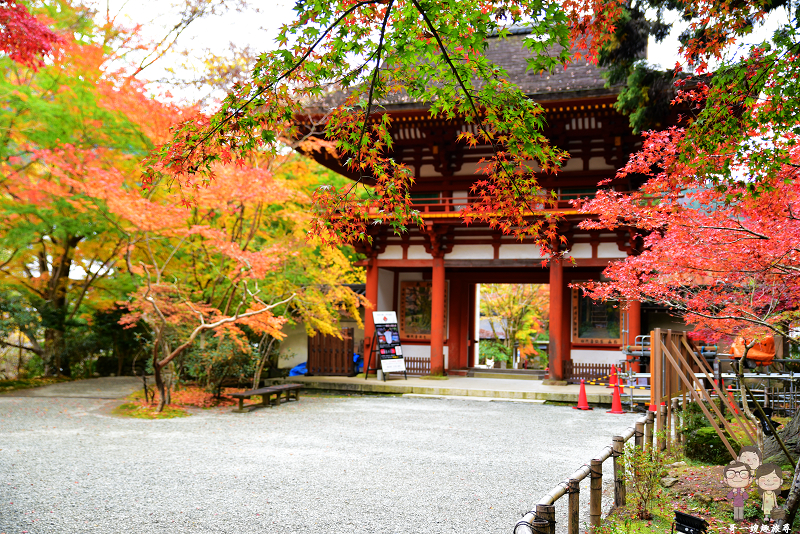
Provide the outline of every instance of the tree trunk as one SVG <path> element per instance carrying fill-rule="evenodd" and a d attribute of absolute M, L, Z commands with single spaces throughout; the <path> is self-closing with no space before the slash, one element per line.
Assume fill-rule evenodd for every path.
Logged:
<path fill-rule="evenodd" d="M 269 358 L 275 338 L 270 336 L 270 340 L 266 348 L 263 348 L 263 343 L 268 335 L 265 334 L 260 343 L 259 350 L 260 358 L 255 371 L 253 383 L 253 389 L 257 389 L 260 384 L 261 377 L 265 364 Z"/>
<path fill-rule="evenodd" d="M 156 361 L 154 364 L 154 373 L 156 389 L 157 389 L 159 397 L 158 412 L 161 412 L 166 404 L 166 399 L 165 384 L 162 377 L 162 369 Z"/>
<path fill-rule="evenodd" d="M 118 368 L 116 376 L 123 376 L 124 356 L 125 356 L 124 352 L 120 350 L 116 341 L 113 344 L 112 350 L 117 357 L 118 363 Z"/>
<path fill-rule="evenodd" d="M 61 375 L 70 376 L 70 368 L 68 358 L 65 357 L 65 342 L 64 331 L 52 328 L 46 328 L 45 333 L 44 353 L 43 357 L 45 368 L 45 376 L 56 376 Z"/>
<path fill-rule="evenodd" d="M 786 511 L 786 518 L 778 521 L 778 527 L 781 532 L 784 524 L 791 525 L 793 524 L 800 502 L 800 461 L 795 469 L 793 480 L 790 489 L 790 493 L 786 500 L 784 507 Z"/>
<path fill-rule="evenodd" d="M 163 329 L 158 329 L 154 346 L 153 347 L 153 363 L 155 383 L 159 396 L 158 412 L 162 412 L 165 405 L 165 385 L 161 373 L 163 366 L 159 365 L 159 361 L 158 354 L 162 344 L 163 340 Z"/>
<path fill-rule="evenodd" d="M 798 458 L 798 449 L 800 449 L 800 412 L 798 412 L 792 418 L 779 433 L 779 434 L 796 461 Z M 775 459 L 775 463 L 781 464 L 786 461 L 785 456 L 776 439 L 771 436 L 764 436 L 763 462 L 767 462 L 770 457 L 780 456 Z"/>

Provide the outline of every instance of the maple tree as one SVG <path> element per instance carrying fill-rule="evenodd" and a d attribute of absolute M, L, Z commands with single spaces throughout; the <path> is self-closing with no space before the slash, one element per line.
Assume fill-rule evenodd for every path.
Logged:
<path fill-rule="evenodd" d="M 207 346 L 218 345 L 211 358 L 185 371 L 197 378 L 229 365 L 232 360 L 251 362 L 251 336 L 267 334 L 278 339 L 282 320 L 265 313 L 273 304 L 256 305 L 260 297 L 281 301 L 292 292 L 280 274 L 299 257 L 313 255 L 314 246 L 298 238 L 308 219 L 298 212 L 310 202 L 302 188 L 316 169 L 287 157 L 259 159 L 259 168 L 219 168 L 226 179 L 203 191 L 191 209 L 176 205 L 167 192 L 169 181 L 151 184 L 146 192 L 141 191 L 139 158 L 167 138 L 173 122 L 197 113 L 196 109 L 169 104 L 148 95 L 148 85 L 138 77 L 144 63 L 129 65 L 125 59 L 131 51 L 147 54 L 148 45 L 139 38 L 137 29 L 119 29 L 111 19 L 95 25 L 92 11 L 64 2 L 52 2 L 37 7 L 57 31 L 70 29 L 59 41 L 54 61 L 38 69 L 0 57 L 3 137 L 0 146 L 0 168 L 2 172 L 0 285 L 3 291 L 3 331 L 24 333 L 26 340 L 4 336 L 4 343 L 37 354 L 44 362 L 46 374 L 70 373 L 70 363 L 86 357 L 79 352 L 113 337 L 95 332 L 122 300 L 126 308 L 149 295 L 167 321 L 148 317 L 154 339 L 140 338 L 141 343 L 163 352 L 166 337 L 175 342 L 166 357 L 186 351 L 185 343 L 214 330 L 221 335 L 209 338 Z M 334 331 L 340 308 L 354 312 L 359 297 L 343 292 L 335 283 L 352 275 L 348 258 L 337 250 L 314 255 L 313 268 L 297 281 L 297 305 L 280 311 L 307 321 L 308 327 Z M 293 184 L 273 177 L 276 165 L 300 176 Z M 143 265 L 162 278 L 150 283 Z M 126 326 L 137 324 L 136 317 L 127 317 Z"/>
<path fill-rule="evenodd" d="M 44 65 L 44 58 L 53 51 L 54 47 L 63 41 L 61 37 L 44 23 L 36 19 L 30 12 L 24 4 L 15 0 L 3 0 L 0 4 L 0 50 L 12 60 L 34 70 Z"/>
<path fill-rule="evenodd" d="M 358 280 L 346 256 L 338 249 L 319 249 L 305 239 L 308 216 L 304 212 L 310 201 L 302 189 L 303 179 L 290 179 L 291 175 L 306 176 L 311 167 L 293 155 L 270 160 L 260 159 L 258 167 L 227 167 L 216 170 L 223 178 L 198 191 L 191 208 L 174 205 L 162 190 L 130 205 L 127 268 L 145 282 L 128 301 L 129 313 L 122 322 L 129 325 L 143 319 L 153 331 L 152 364 L 159 393 L 159 410 L 170 401 L 171 382 L 162 378 L 164 368 L 178 360 L 178 368 L 171 374 L 204 377 L 208 385 L 217 386 L 233 367 L 251 369 L 255 385 L 274 354 L 274 344 L 285 336 L 280 330 L 287 321 L 303 321 L 307 329 L 336 335 L 341 311 L 357 317 L 361 299 L 342 283 Z M 213 339 L 203 335 L 213 332 Z M 196 339 L 200 344 L 192 351 Z"/>
<path fill-rule="evenodd" d="M 794 332 L 800 318 L 800 294 L 798 254 L 798 171 L 800 167 L 797 78 L 798 53 L 797 14 L 791 3 L 722 3 L 701 2 L 679 7 L 690 24 L 683 38 L 683 63 L 694 72 L 674 77 L 674 103 L 684 107 L 684 121 L 666 130 L 645 132 L 644 148 L 619 172 L 623 175 L 639 175 L 647 180 L 641 190 L 628 195 L 604 191 L 581 209 L 595 218 L 582 224 L 586 228 L 611 228 L 622 225 L 640 229 L 638 254 L 610 265 L 604 273 L 611 281 L 584 286 L 594 298 L 648 300 L 665 305 L 695 328 L 695 334 L 709 340 L 742 336 L 749 347 L 769 334 L 781 337 L 791 345 L 799 344 Z M 738 46 L 738 40 L 752 32 L 771 11 L 783 6 L 788 13 L 770 38 L 749 47 Z M 800 502 L 800 470 L 796 470 L 791 493 L 787 500 L 788 524 L 792 523 Z M 632 120 L 646 125 L 647 103 L 623 99 L 617 105 L 640 111 Z M 783 433 L 783 440 L 796 439 L 798 425 L 795 419 Z M 765 452 L 781 451 L 776 443 L 770 444 Z M 634 66 L 630 76 L 643 76 Z"/>
<path fill-rule="evenodd" d="M 143 141 L 137 128 L 115 106 L 122 93 L 146 102 L 137 83 L 120 84 L 113 72 L 104 72 L 104 63 L 111 58 L 98 38 L 104 34 L 93 25 L 85 10 L 61 4 L 42 7 L 57 33 L 69 28 L 70 34 L 58 39 L 57 59 L 37 70 L 7 58 L 0 59 L 1 76 L 0 91 L 4 105 L 0 111 L 3 134 L 0 150 L 2 232 L 0 236 L 3 249 L 0 280 L 5 291 L 22 299 L 36 311 L 36 321 L 17 322 L 21 330 L 27 328 L 28 343 L 21 346 L 43 358 L 47 374 L 70 372 L 68 359 L 62 358 L 66 350 L 65 331 L 87 323 L 92 307 L 113 304 L 112 275 L 125 237 L 116 229 L 116 218 L 101 198 L 123 184 L 103 181 L 109 165 L 132 171 L 130 152 L 146 152 L 153 144 Z M 43 343 L 34 330 L 44 329 Z M 128 184 L 136 192 L 134 180 Z"/>
<path fill-rule="evenodd" d="M 373 214 L 381 213 L 380 221 L 399 231 L 421 220 L 412 208 L 408 191 L 413 179 L 411 171 L 381 154 L 390 142 L 388 113 L 372 117 L 376 104 L 396 97 L 430 105 L 431 115 L 445 117 L 460 116 L 479 125 L 479 134 L 463 133 L 460 139 L 467 144 L 485 142 L 495 147 L 495 154 L 484 163 L 485 178 L 477 181 L 473 190 L 482 199 L 462 212 L 466 221 L 479 220 L 516 235 L 533 235 L 549 248 L 556 227 L 553 219 L 527 219 L 524 214 L 544 198 L 533 171 L 549 172 L 557 169 L 567 154 L 549 144 L 541 131 L 544 121 L 542 108 L 504 78 L 504 71 L 483 56 L 484 40 L 491 34 L 507 35 L 507 25 L 519 22 L 529 25 L 533 37 L 524 42 L 531 54 L 528 64 L 533 70 L 553 70 L 578 57 L 594 58 L 613 33 L 613 22 L 620 12 L 620 2 L 467 1 L 463 2 L 375 1 L 304 2 L 296 5 L 297 21 L 283 28 L 278 39 L 283 48 L 260 55 L 249 80 L 235 85 L 215 115 L 185 122 L 151 160 L 146 180 L 159 180 L 164 175 L 175 177 L 189 190 L 213 178 L 214 163 L 245 160 L 252 151 L 275 151 L 302 136 L 298 122 L 320 122 L 313 116 L 330 102 L 314 103 L 339 88 L 341 97 L 331 109 L 321 110 L 327 139 L 318 150 L 334 150 L 354 172 L 372 177 L 377 185 L 365 192 L 354 186 L 321 188 L 314 196 L 318 214 L 311 233 L 327 243 L 370 239 L 366 230 Z"/>

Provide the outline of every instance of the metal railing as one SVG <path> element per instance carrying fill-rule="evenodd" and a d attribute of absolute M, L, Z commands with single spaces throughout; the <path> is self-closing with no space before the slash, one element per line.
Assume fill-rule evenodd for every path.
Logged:
<path fill-rule="evenodd" d="M 594 527 L 600 524 L 602 511 L 602 494 L 603 462 L 611 456 L 613 460 L 614 506 L 624 506 L 626 501 L 626 490 L 621 458 L 625 443 L 633 437 L 635 446 L 649 450 L 653 445 L 653 430 L 655 413 L 650 412 L 620 435 L 612 437 L 612 444 L 604 448 L 599 455 L 570 475 L 566 481 L 561 482 L 537 502 L 534 509 L 526 514 L 514 527 L 514 534 L 555 534 L 555 501 L 568 494 L 567 533 L 572 534 L 579 534 L 580 489 L 578 484 L 588 476 L 590 480 L 589 511 L 590 525 Z"/>

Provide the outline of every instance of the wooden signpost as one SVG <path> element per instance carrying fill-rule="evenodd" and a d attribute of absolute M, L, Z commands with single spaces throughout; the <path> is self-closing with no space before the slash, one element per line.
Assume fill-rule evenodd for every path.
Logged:
<path fill-rule="evenodd" d="M 400 343 L 399 331 L 396 312 L 392 311 L 385 312 L 372 312 L 375 326 L 375 339 L 372 344 L 365 372 L 365 380 L 371 370 L 378 370 L 377 364 L 379 360 L 385 382 L 387 372 L 403 372 L 407 381 L 407 376 L 402 347 Z M 370 366 L 373 361 L 373 355 L 375 355 L 375 368 Z"/>

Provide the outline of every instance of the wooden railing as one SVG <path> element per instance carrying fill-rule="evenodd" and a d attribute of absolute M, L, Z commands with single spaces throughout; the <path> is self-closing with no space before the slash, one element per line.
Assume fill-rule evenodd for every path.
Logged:
<path fill-rule="evenodd" d="M 610 375 L 613 364 L 584 363 L 574 362 L 570 360 L 563 361 L 563 375 L 565 380 L 572 383 L 580 383 L 581 380 L 593 380 L 607 377 Z"/>
<path fill-rule="evenodd" d="M 405 356 L 404 359 L 407 372 L 408 375 L 425 375 L 430 374 L 430 359 L 421 357 L 411 357 Z"/>
<path fill-rule="evenodd" d="M 469 205 L 480 201 L 482 197 L 471 196 L 466 197 L 449 197 L 426 199 L 412 199 L 412 207 L 416 210 L 423 214 L 432 213 L 459 212 Z M 566 209 L 572 207 L 571 201 L 581 198 L 591 197 L 593 195 L 583 194 L 561 194 L 555 199 L 542 194 L 540 202 L 532 203 L 528 208 L 534 210 L 557 209 Z"/>
<path fill-rule="evenodd" d="M 558 484 L 535 504 L 535 509 L 527 513 L 514 527 L 514 534 L 555 534 L 555 502 L 568 493 L 568 510 L 567 533 L 572 534 L 579 534 L 580 481 L 590 476 L 589 514 L 591 527 L 597 527 L 601 521 L 601 512 L 603 461 L 613 456 L 614 503 L 616 507 L 626 505 L 626 490 L 621 456 L 624 451 L 624 443 L 635 436 L 635 446 L 647 450 L 653 447 L 653 429 L 655 414 L 650 412 L 621 434 L 612 438 L 612 444 L 604 448 L 598 456 L 569 476 L 567 480 Z"/>

